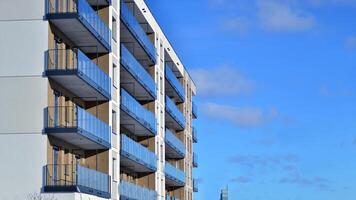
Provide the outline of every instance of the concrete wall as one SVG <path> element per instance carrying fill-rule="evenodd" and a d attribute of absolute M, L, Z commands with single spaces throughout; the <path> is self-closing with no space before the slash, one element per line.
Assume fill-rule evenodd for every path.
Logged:
<path fill-rule="evenodd" d="M 46 153 L 47 137 L 42 134 L 43 124 L 43 109 L 45 108 L 47 100 L 47 79 L 41 77 L 44 66 L 44 52 L 47 48 L 48 29 L 47 22 L 42 20 L 44 13 L 44 0 L 0 0 L 0 20 L 38 19 L 33 21 L 0 22 L 0 56 L 1 60 L 0 65 L 0 155 L 1 162 L 0 167 L 0 200 L 24 200 L 29 193 L 40 192 L 42 185 L 42 169 L 46 162 Z M 24 77 L 9 77 L 11 76 L 26 76 Z"/>

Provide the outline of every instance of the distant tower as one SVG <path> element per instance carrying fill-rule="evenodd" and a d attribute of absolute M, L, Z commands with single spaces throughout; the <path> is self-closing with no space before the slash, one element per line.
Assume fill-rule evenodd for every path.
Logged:
<path fill-rule="evenodd" d="M 225 188 L 227 189 L 222 189 L 221 192 L 220 196 L 220 200 L 228 200 L 228 187 Z"/>

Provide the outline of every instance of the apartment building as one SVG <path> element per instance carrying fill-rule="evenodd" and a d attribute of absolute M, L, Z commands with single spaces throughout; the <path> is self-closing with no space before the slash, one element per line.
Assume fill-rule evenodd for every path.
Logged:
<path fill-rule="evenodd" d="M 198 189 L 192 170 L 198 166 L 197 157 L 194 151 L 194 143 L 197 143 L 197 133 L 193 122 L 197 117 L 197 109 L 193 99 L 196 94 L 196 87 L 189 74 L 143 0 L 1 0 L 0 5 L 0 57 L 0 89 L 1 93 L 0 114 L 0 200 L 23 200 L 28 198 L 29 194 L 40 194 L 59 200 L 97 200 L 101 199 L 144 200 L 171 200 L 175 199 L 192 200 L 194 194 Z"/>

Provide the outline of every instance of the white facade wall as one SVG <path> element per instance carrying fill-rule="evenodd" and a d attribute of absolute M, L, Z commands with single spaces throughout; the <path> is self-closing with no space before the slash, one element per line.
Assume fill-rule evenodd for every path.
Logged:
<path fill-rule="evenodd" d="M 0 0 L 0 20 L 6 19 L 19 21 L 0 22 L 0 95 L 0 177 L 0 200 L 24 200 L 29 193 L 40 193 L 43 185 L 43 168 L 47 163 L 47 136 L 42 133 L 44 117 L 43 111 L 47 104 L 48 79 L 41 76 L 44 70 L 44 53 L 48 48 L 48 22 L 43 20 L 44 12 L 44 0 Z M 158 169 L 156 173 L 156 189 L 159 200 L 165 200 L 165 176 L 164 172 L 165 156 L 165 143 L 164 139 L 165 131 L 165 122 L 164 53 L 164 48 L 171 48 L 170 56 L 176 64 L 181 62 L 143 0 L 135 0 L 136 6 L 148 12 L 141 12 L 154 30 L 156 35 L 155 44 L 158 56 L 157 63 L 155 67 L 155 81 L 157 85 L 156 115 L 157 119 L 156 153 L 158 158 Z M 119 93 L 120 83 L 118 78 L 118 90 L 112 93 L 113 97 L 109 107 L 110 125 L 112 120 L 111 110 L 115 110 L 117 114 L 118 135 L 113 143 L 110 152 L 109 174 L 112 179 L 112 199 L 119 199 L 118 185 L 120 181 L 120 129 L 120 100 Z M 112 52 L 110 58 L 109 76 L 112 77 L 112 63 L 117 66 L 116 76 L 120 77 L 120 21 L 119 0 L 112 0 L 113 2 L 109 12 L 110 20 L 109 26 L 112 27 L 112 17 L 117 19 L 117 44 L 112 40 Z M 100 200 L 103 199 L 92 195 L 77 193 L 55 193 L 57 200 Z M 184 76 L 186 74 L 183 64 L 179 64 L 179 69 Z M 116 158 L 116 168 L 112 169 L 112 157 Z M 116 181 L 112 176 L 113 170 L 117 175 Z M 195 94 L 195 85 L 193 89 Z"/>
<path fill-rule="evenodd" d="M 46 163 L 46 135 L 42 135 L 43 123 L 43 111 L 47 103 L 47 79 L 41 77 L 44 67 L 44 53 L 47 48 L 48 28 L 47 22 L 42 21 L 44 10 L 44 5 L 43 0 L 19 0 L 15 1 L 9 0 L 2 0 L 0 3 L 0 20 L 29 20 L 29 21 L 0 22 L 0 92 L 1 96 L 0 101 L 0 186 L 0 200 L 24 200 L 29 193 L 40 192 L 42 185 L 43 167 Z M 28 19 L 37 19 L 33 21 Z"/>

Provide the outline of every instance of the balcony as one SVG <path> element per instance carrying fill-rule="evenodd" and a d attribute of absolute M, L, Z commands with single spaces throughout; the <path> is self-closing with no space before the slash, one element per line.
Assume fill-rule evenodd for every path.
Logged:
<path fill-rule="evenodd" d="M 136 59 L 125 46 L 124 44 L 121 44 L 121 59 L 120 61 L 122 66 L 120 69 L 120 85 L 127 91 L 134 96 L 137 100 L 144 101 L 153 101 L 157 98 L 156 86 L 155 82 L 152 77 L 140 63 Z"/>
<path fill-rule="evenodd" d="M 156 62 L 156 49 L 153 42 L 151 41 L 132 11 L 130 9 L 124 2 L 121 2 L 121 13 L 120 17 L 122 22 L 124 26 L 120 27 L 122 28 L 122 37 L 121 41 L 125 42 L 126 43 L 139 43 L 137 44 L 143 48 L 135 48 L 135 52 L 136 52 L 141 56 L 147 57 L 148 59 L 151 63 L 150 64 L 154 65 Z"/>
<path fill-rule="evenodd" d="M 111 133 L 110 126 L 106 123 L 100 120 L 93 115 L 89 113 L 83 109 L 77 106 L 72 107 L 66 106 L 56 106 L 54 107 L 49 107 L 45 109 L 45 127 L 44 132 L 52 136 L 60 139 L 68 143 L 76 146 L 81 148 L 85 150 L 104 149 L 111 149 Z"/>
<path fill-rule="evenodd" d="M 172 196 L 171 196 L 167 194 L 166 196 L 166 200 L 181 200 L 179 198 Z"/>
<path fill-rule="evenodd" d="M 151 173 L 156 171 L 157 167 L 157 159 L 156 155 L 145 147 L 131 139 L 125 135 L 121 134 L 121 148 L 120 152 L 121 156 L 120 164 L 125 168 L 129 169 L 131 171 L 141 173 Z"/>
<path fill-rule="evenodd" d="M 87 0 L 90 5 L 93 6 L 110 6 L 112 4 L 112 0 Z"/>
<path fill-rule="evenodd" d="M 166 63 L 165 69 L 165 73 L 166 85 L 165 83 L 166 89 L 165 87 L 166 93 L 169 97 L 174 98 L 176 99 L 178 103 L 181 103 L 185 101 L 185 93 L 184 89 L 182 85 L 179 81 L 169 65 L 167 64 Z"/>
<path fill-rule="evenodd" d="M 183 114 L 178 108 L 172 100 L 167 96 L 166 96 L 165 100 L 166 106 L 165 108 L 166 112 L 165 116 L 166 120 L 166 125 L 169 129 L 170 128 L 181 131 L 182 130 L 184 130 L 185 126 L 185 118 Z"/>
<path fill-rule="evenodd" d="M 195 179 L 193 179 L 193 192 L 198 192 L 198 187 L 197 180 Z"/>
<path fill-rule="evenodd" d="M 71 49 L 55 49 L 46 51 L 45 58 L 45 70 L 44 75 L 53 80 L 68 90 L 77 97 L 81 98 L 85 101 L 107 101 L 111 99 L 111 78 L 103 71 L 79 49 L 69 50 Z"/>
<path fill-rule="evenodd" d="M 192 115 L 195 120 L 198 116 L 197 113 L 197 107 L 195 103 L 193 101 L 192 104 Z"/>
<path fill-rule="evenodd" d="M 181 159 L 185 157 L 185 147 L 182 141 L 173 134 L 170 130 L 166 129 L 165 136 L 166 150 L 165 148 L 166 157 L 174 159 Z"/>
<path fill-rule="evenodd" d="M 119 186 L 120 194 L 120 200 L 157 200 L 157 195 L 156 191 L 131 183 L 125 181 L 121 181 Z"/>
<path fill-rule="evenodd" d="M 45 18 L 59 30 L 62 33 L 68 38 L 73 45 L 79 47 L 85 53 L 109 53 L 111 50 L 111 32 L 107 24 L 105 24 L 99 16 L 88 3 L 87 0 L 46 0 L 46 13 Z M 89 2 L 95 2 L 93 0 Z"/>
<path fill-rule="evenodd" d="M 198 158 L 196 153 L 193 153 L 193 167 L 197 168 L 198 166 Z"/>
<path fill-rule="evenodd" d="M 89 194 L 108 199 L 111 198 L 110 179 L 110 175 L 91 169 L 78 165 L 68 165 L 64 164 L 62 165 L 48 165 L 44 167 L 44 173 L 45 177 L 44 180 L 44 192 L 54 193 L 59 192 L 59 193 L 68 192 L 76 192 Z"/>
<path fill-rule="evenodd" d="M 170 164 L 171 163 L 166 162 L 165 165 L 165 169 L 166 185 L 169 187 L 183 187 L 185 184 L 185 173 L 181 170 L 177 168 Z"/>
<path fill-rule="evenodd" d="M 198 135 L 197 131 L 195 127 L 192 127 L 192 138 L 194 143 L 197 143 L 198 141 Z"/>
<path fill-rule="evenodd" d="M 155 136 L 157 132 L 156 121 L 155 115 L 150 111 L 145 108 L 131 96 L 128 92 L 121 88 L 121 103 L 120 107 L 123 112 L 120 112 L 121 121 L 120 125 L 132 133 L 138 136 Z"/>

